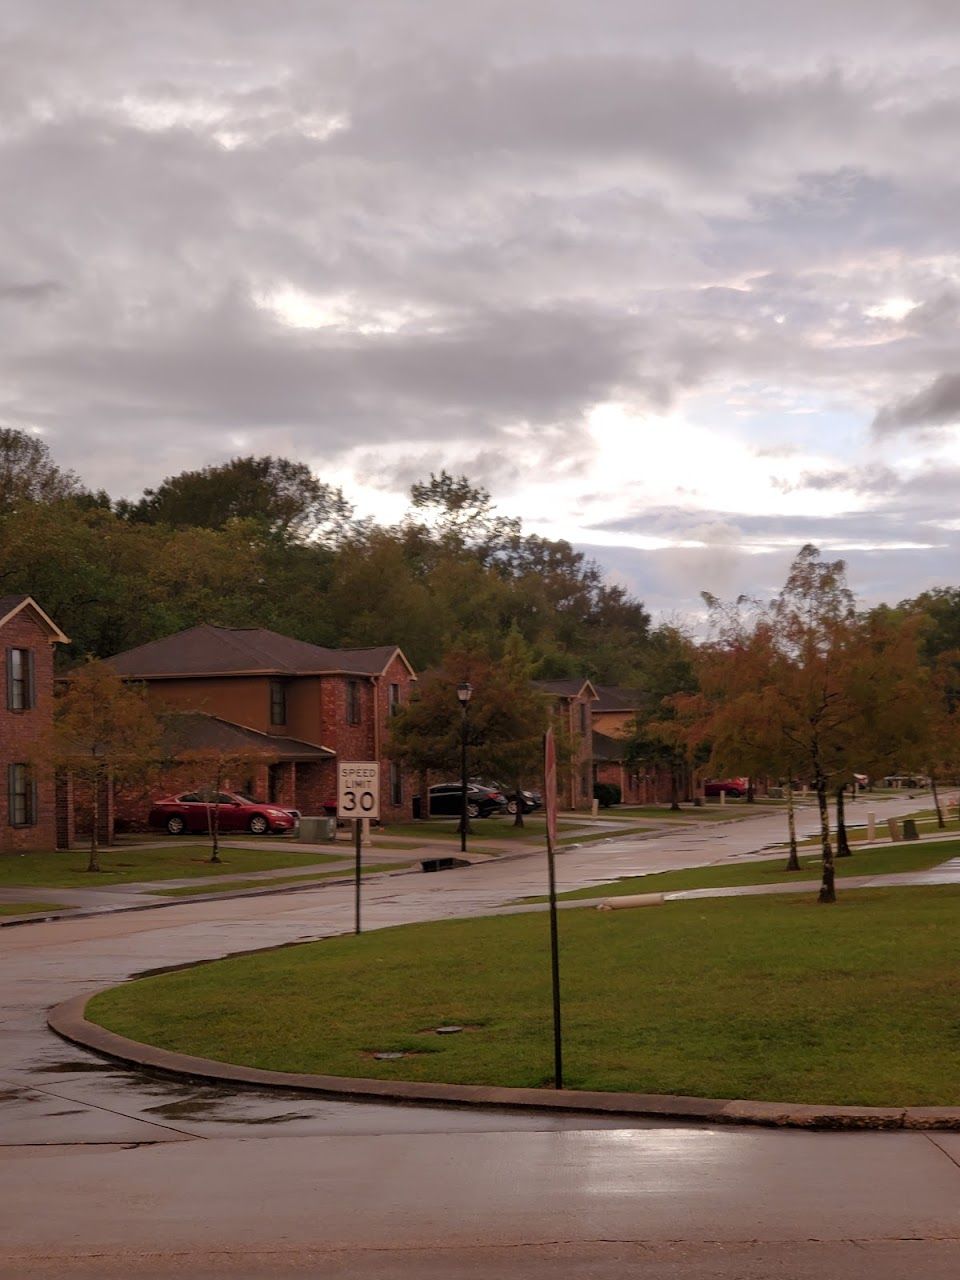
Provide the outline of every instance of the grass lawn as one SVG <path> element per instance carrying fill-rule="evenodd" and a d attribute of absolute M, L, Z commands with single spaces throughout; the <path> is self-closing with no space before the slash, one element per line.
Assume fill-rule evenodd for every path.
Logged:
<path fill-rule="evenodd" d="M 210 864 L 208 845 L 173 845 L 159 848 L 113 848 L 101 851 L 101 874 L 91 874 L 86 871 L 88 852 L 82 849 L 44 853 L 7 854 L 0 856 L 0 885 L 85 888 L 110 884 L 237 874 L 284 867 L 300 867 L 342 860 L 344 855 L 292 851 L 281 845 L 268 848 L 221 848 L 222 864 Z"/>
<path fill-rule="evenodd" d="M 338 871 L 323 872 L 308 876 L 280 877 L 265 879 L 243 880 L 236 881 L 227 879 L 220 885 L 205 885 L 187 886 L 174 889 L 157 891 L 157 896 L 179 897 L 253 889 L 269 890 L 273 888 L 297 884 L 304 885 L 335 878 L 343 879 L 352 878 L 353 872 L 352 868 Z M 412 864 L 390 863 L 362 865 L 362 874 L 366 875 L 378 872 L 403 869 Z"/>
<path fill-rule="evenodd" d="M 818 906 L 809 895 L 673 903 L 645 912 L 568 911 L 560 920 L 566 1064 L 569 1087 L 851 1104 L 960 1104 L 960 1038 L 956 978 L 960 961 L 960 887 L 850 892 L 832 907 Z M 93 998 L 87 1017 L 119 1033 L 173 1050 L 270 1069 L 398 1079 L 533 1086 L 550 1083 L 552 1054 L 547 916 L 525 914 L 395 928 L 235 958 L 125 984 Z M 464 1026 L 462 1034 L 438 1037 L 429 1030 L 450 1023 Z M 374 1061 L 375 1051 L 409 1051 L 397 1061 Z"/>
<path fill-rule="evenodd" d="M 784 871 L 785 854 L 773 859 L 667 871 L 620 879 L 608 884 L 601 884 L 558 894 L 558 899 L 579 899 L 703 888 L 782 883 L 804 879 L 819 879 L 821 864 L 820 856 L 800 858 L 802 870 L 798 873 Z M 935 845 L 901 844 L 861 851 L 851 857 L 835 859 L 837 878 L 868 875 L 883 875 L 897 872 L 928 869 L 960 854 L 960 840 Z M 520 901 L 541 902 L 548 900 L 545 894 Z"/>
<path fill-rule="evenodd" d="M 45 902 L 25 902 L 17 903 L 0 904 L 0 916 L 19 916 L 39 912 L 66 909 L 64 904 Z"/>

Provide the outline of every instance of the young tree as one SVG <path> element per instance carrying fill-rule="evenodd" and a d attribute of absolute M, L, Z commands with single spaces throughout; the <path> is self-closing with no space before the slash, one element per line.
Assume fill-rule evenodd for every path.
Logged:
<path fill-rule="evenodd" d="M 207 829 L 210 840 L 210 864 L 220 864 L 220 826 L 221 796 L 227 791 L 238 791 L 245 778 L 258 768 L 273 761 L 270 757 L 261 753 L 211 745 L 180 751 L 175 755 L 175 762 L 190 779 L 189 786 L 197 792 L 206 805 Z"/>
<path fill-rule="evenodd" d="M 442 772 L 458 777 L 460 769 L 461 735 L 464 725 L 456 692 L 457 685 L 466 680 L 473 686 L 466 722 L 469 775 L 507 778 L 518 787 L 538 775 L 542 762 L 541 745 L 548 718 L 548 700 L 531 687 L 527 661 L 518 643 L 509 641 L 504 659 L 496 663 L 477 651 L 459 650 L 448 652 L 440 668 L 423 681 L 417 695 L 391 722 L 389 754 L 423 773 Z"/>
<path fill-rule="evenodd" d="M 106 786 L 135 780 L 149 773 L 158 761 L 160 726 L 147 704 L 145 688 L 124 682 L 102 662 L 91 660 L 72 672 L 56 702 L 53 731 L 40 747 L 40 767 L 66 771 L 87 784 L 91 793 L 92 813 L 88 872 L 99 872 L 99 831 L 101 793 Z"/>

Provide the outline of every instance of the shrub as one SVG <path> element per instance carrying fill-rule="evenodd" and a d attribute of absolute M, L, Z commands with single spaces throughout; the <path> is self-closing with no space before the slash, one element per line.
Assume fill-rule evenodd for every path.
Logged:
<path fill-rule="evenodd" d="M 594 786 L 593 797 L 598 800 L 600 807 L 605 808 L 620 804 L 622 797 L 621 788 L 615 784 L 596 782 Z"/>

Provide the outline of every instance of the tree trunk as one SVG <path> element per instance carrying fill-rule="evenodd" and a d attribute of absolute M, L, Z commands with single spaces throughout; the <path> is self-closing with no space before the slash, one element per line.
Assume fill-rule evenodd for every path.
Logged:
<path fill-rule="evenodd" d="M 938 829 L 942 830 L 945 829 L 945 822 L 937 788 L 936 781 L 934 774 L 930 772 L 932 795 L 934 802 L 936 813 Z"/>
<path fill-rule="evenodd" d="M 845 786 L 837 789 L 836 794 L 837 838 L 837 857 L 851 857 L 851 851 L 847 835 L 845 823 L 845 808 L 844 804 Z"/>
<path fill-rule="evenodd" d="M 822 903 L 832 903 L 836 902 L 835 881 L 835 869 L 833 853 L 830 841 L 828 807 L 826 781 L 823 777 L 817 777 L 816 790 L 820 822 L 820 833 L 822 852 L 822 878 L 818 901 Z"/>
<path fill-rule="evenodd" d="M 755 804 L 755 786 L 753 777 L 752 776 L 748 778 L 748 783 L 746 800 L 747 804 Z"/>
<path fill-rule="evenodd" d="M 679 791 L 677 771 L 677 767 L 671 767 L 671 797 L 670 810 L 675 811 L 680 811 L 679 796 Z"/>
<path fill-rule="evenodd" d="M 100 872 L 99 849 L 99 833 L 100 795 L 99 791 L 100 777 L 98 771 L 94 776 L 92 786 L 92 820 L 89 855 L 87 871 L 95 873 Z"/>
<path fill-rule="evenodd" d="M 801 868 L 799 860 L 796 833 L 795 811 L 793 795 L 792 779 L 788 779 L 787 790 L 787 812 L 789 843 L 789 854 L 787 863 L 784 869 L 788 871 L 799 871 Z"/>
<path fill-rule="evenodd" d="M 514 787 L 516 802 L 516 811 L 513 825 L 520 828 L 524 828 L 523 803 L 521 795 L 521 787 L 519 782 L 515 782 Z"/>
<path fill-rule="evenodd" d="M 209 862 L 213 864 L 218 864 L 222 862 L 219 853 L 219 805 L 218 801 L 222 782 L 222 770 L 218 767 L 216 777 L 216 786 L 214 794 L 212 808 L 208 805 L 208 825 L 212 841 L 211 854 Z"/>

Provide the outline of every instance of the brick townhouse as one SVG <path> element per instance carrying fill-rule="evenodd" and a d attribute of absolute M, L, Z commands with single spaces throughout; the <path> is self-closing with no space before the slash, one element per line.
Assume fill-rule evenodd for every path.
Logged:
<path fill-rule="evenodd" d="M 30 595 L 0 596 L 0 647 L 2 651 L 0 702 L 0 853 L 53 849 L 58 843 L 57 787 L 51 771 L 34 766 L 36 753 L 53 722 L 54 646 L 69 640 Z M 60 843 L 66 843 L 65 814 L 61 815 Z"/>
<path fill-rule="evenodd" d="M 534 687 L 548 696 L 552 704 L 556 726 L 567 738 L 571 746 L 571 759 L 568 767 L 558 771 L 558 803 L 564 809 L 588 809 L 592 807 L 594 777 L 592 723 L 592 707 L 598 696 L 595 687 L 587 678 L 533 681 Z"/>
<path fill-rule="evenodd" d="M 320 813 L 336 794 L 336 760 L 378 760 L 381 773 L 381 813 L 384 820 L 401 820 L 412 815 L 412 778 L 387 756 L 384 749 L 390 717 L 409 700 L 417 675 L 399 648 L 391 645 L 357 649 L 328 649 L 260 628 L 225 628 L 203 624 L 126 651 L 106 661 L 123 678 L 145 683 L 154 711 L 177 717 L 173 734 L 180 750 L 223 748 L 261 757 L 263 762 L 243 777 L 230 779 L 230 788 L 250 790 L 259 798 L 300 809 L 303 813 Z M 171 774 L 168 790 L 178 789 L 182 777 Z M 128 810 L 119 815 L 128 819 L 138 816 Z"/>

